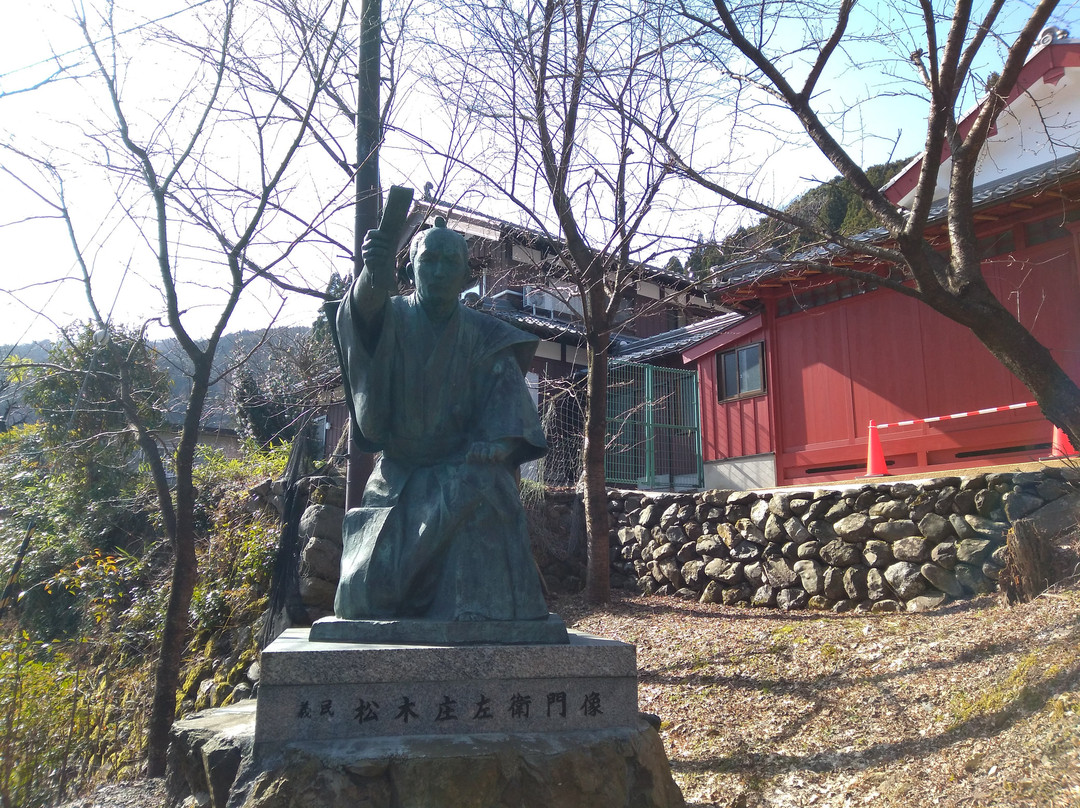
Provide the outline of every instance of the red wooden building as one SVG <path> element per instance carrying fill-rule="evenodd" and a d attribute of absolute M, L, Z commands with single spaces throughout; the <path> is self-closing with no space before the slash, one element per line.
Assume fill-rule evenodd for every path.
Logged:
<path fill-rule="evenodd" d="M 1026 402 L 1032 395 L 964 328 L 904 295 L 835 276 L 762 263 L 729 268 L 721 274 L 717 290 L 724 302 L 741 306 L 748 315 L 722 332 L 682 352 L 683 362 L 699 370 L 705 486 L 740 488 L 817 482 L 856 477 L 865 469 L 868 422 L 883 424 Z M 1046 346 L 1074 379 L 1080 377 L 1080 42 L 1062 38 L 1062 32 L 1034 51 L 981 159 L 975 191 L 986 277 L 997 295 Z M 879 430 L 890 473 L 942 470 L 1033 459 L 1048 454 L 1052 428 L 1036 407 L 969 418 Z M 885 188 L 887 196 L 900 207 L 907 205 L 921 161 L 919 157 Z M 942 244 L 945 188 L 941 188 L 935 215 Z M 948 178 L 947 153 L 941 177 Z"/>

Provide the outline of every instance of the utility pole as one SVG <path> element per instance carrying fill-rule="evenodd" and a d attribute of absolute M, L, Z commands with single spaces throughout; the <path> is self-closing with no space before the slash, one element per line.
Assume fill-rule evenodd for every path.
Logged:
<path fill-rule="evenodd" d="M 362 267 L 361 245 L 367 231 L 378 227 L 381 203 L 379 164 L 379 147 L 381 139 L 380 104 L 381 15 L 381 0 L 361 0 L 359 26 L 356 126 L 355 225 L 353 275 L 359 277 Z M 366 481 L 373 467 L 371 455 L 360 450 L 354 441 L 350 438 L 346 483 L 346 509 L 359 506 Z M 355 428 L 350 419 L 350 430 Z"/>

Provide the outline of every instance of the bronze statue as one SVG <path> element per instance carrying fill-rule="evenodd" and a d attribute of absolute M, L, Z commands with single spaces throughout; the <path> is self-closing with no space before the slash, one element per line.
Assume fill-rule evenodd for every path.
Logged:
<path fill-rule="evenodd" d="M 365 451 L 382 452 L 364 491 L 361 507 L 348 510 L 344 522 L 344 547 L 335 606 L 336 618 L 349 620 L 530 621 L 547 619 L 548 613 L 531 553 L 515 473 L 518 464 L 544 455 L 547 443 L 523 377 L 535 351 L 537 339 L 493 317 L 462 306 L 459 299 L 469 277 L 467 242 L 440 219 L 413 240 L 406 272 L 416 281 L 413 294 L 396 295 L 394 243 L 381 230 L 368 231 L 363 246 L 364 267 L 333 319 L 346 388 L 354 419 L 354 436 Z"/>

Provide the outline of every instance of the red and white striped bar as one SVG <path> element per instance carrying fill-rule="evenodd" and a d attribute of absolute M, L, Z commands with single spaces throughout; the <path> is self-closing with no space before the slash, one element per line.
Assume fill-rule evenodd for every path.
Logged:
<path fill-rule="evenodd" d="M 1036 401 L 1014 404 L 940 416 L 909 420 L 892 423 L 874 425 L 879 430 L 888 428 L 933 423 L 942 421 L 953 420 L 974 416 L 1027 408 L 1038 405 Z"/>

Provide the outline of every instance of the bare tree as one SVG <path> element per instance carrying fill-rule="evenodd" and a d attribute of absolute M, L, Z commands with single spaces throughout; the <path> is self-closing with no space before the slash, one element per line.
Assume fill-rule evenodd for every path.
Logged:
<path fill-rule="evenodd" d="M 971 3 L 959 0 L 944 12 L 926 0 L 907 10 L 897 7 L 893 34 L 882 33 L 886 23 L 867 12 L 859 19 L 855 0 L 845 0 L 837 7 L 806 2 L 779 7 L 761 2 L 733 5 L 724 0 L 712 0 L 707 5 L 680 4 L 681 14 L 710 33 L 698 41 L 718 73 L 736 84 L 740 94 L 735 110 L 744 116 L 753 99 L 787 111 L 796 130 L 824 156 L 857 193 L 886 236 L 876 240 L 855 239 L 822 226 L 819 220 L 765 203 L 763 193 L 750 193 L 726 180 L 645 119 L 633 121 L 664 147 L 675 171 L 713 193 L 807 235 L 802 241 L 839 247 L 844 254 L 865 257 L 864 264 L 838 266 L 824 258 L 817 267 L 839 275 L 866 280 L 918 300 L 967 328 L 1033 393 L 1045 415 L 1076 441 L 1080 436 L 1080 390 L 1044 347 L 994 295 L 982 272 L 977 246 L 974 189 L 978 159 L 1015 86 L 1028 54 L 1056 6 L 1056 0 L 1039 1 L 1009 33 L 1006 3 L 992 0 L 978 13 Z M 844 140 L 847 134 L 843 112 L 826 108 L 820 92 L 824 77 L 846 69 L 878 70 L 885 79 L 898 65 L 861 63 L 846 49 L 869 39 L 880 53 L 903 51 L 926 108 L 925 154 L 909 210 L 899 209 L 871 181 Z M 943 171 L 947 171 L 947 246 L 933 239 L 931 210 Z M 983 86 L 987 92 L 969 125 L 963 125 L 963 109 Z M 816 260 L 805 253 L 773 257 L 806 266 Z M 751 124 L 764 133 L 765 122 L 751 109 Z M 1005 49 L 1003 64 L 991 50 L 994 44 Z M 786 24 L 787 37 L 777 33 Z"/>
<path fill-rule="evenodd" d="M 83 91 L 101 100 L 102 116 L 82 121 L 82 149 L 94 156 L 80 171 L 94 171 L 114 199 L 99 201 L 100 209 L 72 206 L 66 181 L 74 166 L 23 152 L 25 172 L 15 177 L 62 223 L 76 255 L 76 270 L 94 323 L 106 335 L 112 318 L 123 316 L 100 303 L 107 281 L 98 266 L 116 259 L 109 245 L 119 232 L 135 242 L 129 263 L 154 266 L 153 275 L 138 276 L 159 294 L 163 310 L 144 312 L 144 326 L 158 316 L 182 347 L 190 381 L 179 441 L 170 459 L 140 408 L 129 365 L 117 354 L 119 402 L 151 470 L 162 517 L 174 554 L 149 723 L 147 750 L 149 774 L 162 775 L 198 568 L 195 550 L 195 489 L 192 472 L 218 346 L 243 296 L 260 281 L 310 291 L 296 276 L 293 252 L 313 227 L 283 214 L 287 197 L 303 189 L 306 177 L 301 156 L 312 140 L 313 112 L 342 53 L 339 41 L 348 2 L 328 0 L 311 9 L 319 37 L 309 29 L 288 28 L 284 19 L 267 16 L 268 5 L 231 0 L 218 7 L 200 6 L 180 24 L 142 26 L 137 50 L 119 35 L 113 4 L 75 12 L 94 79 L 80 82 Z M 139 96 L 137 57 L 166 54 L 174 73 L 166 102 Z M 281 91 L 268 97 L 252 80 L 252 63 L 276 63 Z M 121 345 L 106 339 L 104 349 L 119 352 Z M 171 486 L 165 468 L 171 459 L 174 481 Z M 285 104 L 285 94 L 303 101 Z"/>
<path fill-rule="evenodd" d="M 680 53 L 673 44 L 676 19 L 658 5 L 590 0 L 503 1 L 492 3 L 468 2 L 451 10 L 452 24 L 442 26 L 430 47 L 438 49 L 430 87 L 449 116 L 472 135 L 458 153 L 443 152 L 454 164 L 468 166 L 473 194 L 514 204 L 532 229 L 539 230 L 561 253 L 547 265 L 551 285 L 569 285 L 580 304 L 587 344 L 588 395 L 585 424 L 584 475 L 588 545 L 587 597 L 595 603 L 609 599 L 608 516 L 604 468 L 609 347 L 621 309 L 641 264 L 659 255 L 662 218 L 677 206 L 677 181 L 665 150 L 640 135 L 629 120 L 646 120 L 651 130 L 669 136 L 683 106 L 691 103 L 688 79 L 679 80 L 673 63 Z"/>

